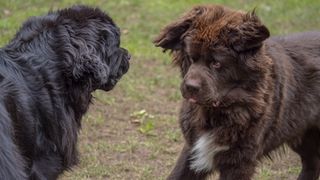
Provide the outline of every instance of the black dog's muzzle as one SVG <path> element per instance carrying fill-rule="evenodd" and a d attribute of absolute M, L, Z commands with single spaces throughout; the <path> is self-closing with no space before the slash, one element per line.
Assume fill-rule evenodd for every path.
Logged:
<path fill-rule="evenodd" d="M 118 53 L 117 53 L 115 58 L 114 56 L 111 60 L 115 62 L 109 65 L 110 69 L 110 73 L 109 78 L 106 84 L 102 85 L 101 89 L 106 91 L 110 91 L 117 83 L 124 74 L 128 72 L 129 66 L 130 66 L 129 61 L 131 58 L 131 56 L 127 50 L 123 48 L 120 48 Z"/>

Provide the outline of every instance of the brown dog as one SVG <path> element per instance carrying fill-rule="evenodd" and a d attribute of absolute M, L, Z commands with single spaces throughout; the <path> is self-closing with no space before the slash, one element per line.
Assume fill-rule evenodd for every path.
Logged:
<path fill-rule="evenodd" d="M 174 169 L 168 179 L 204 179 L 210 174 L 216 171 L 220 172 L 220 179 L 237 180 L 247 180 L 252 178 L 259 160 L 282 145 L 287 144 L 300 155 L 303 167 L 299 179 L 314 180 L 319 177 L 320 167 L 320 62 L 320 33 L 316 32 L 303 33 L 282 37 L 269 38 L 269 31 L 261 22 L 254 12 L 247 13 L 232 10 L 222 6 L 198 6 L 189 11 L 181 18 L 165 27 L 154 43 L 165 50 L 172 50 L 173 62 L 180 67 L 183 79 L 181 86 L 181 91 L 184 98 L 180 116 L 180 125 L 186 141 L 185 145 Z"/>

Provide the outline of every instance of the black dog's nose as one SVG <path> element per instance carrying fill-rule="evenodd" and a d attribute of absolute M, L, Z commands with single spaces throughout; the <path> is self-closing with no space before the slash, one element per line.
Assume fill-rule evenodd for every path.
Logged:
<path fill-rule="evenodd" d="M 131 54 L 129 54 L 128 50 L 120 47 L 121 52 L 122 50 L 122 55 L 123 55 L 125 59 L 129 61 L 131 58 Z"/>
<path fill-rule="evenodd" d="M 200 88 L 200 83 L 198 81 L 194 80 L 189 80 L 185 82 L 185 87 L 188 92 L 194 94 L 199 92 Z"/>
<path fill-rule="evenodd" d="M 127 56 L 128 61 L 131 60 L 131 55 L 129 53 Z"/>

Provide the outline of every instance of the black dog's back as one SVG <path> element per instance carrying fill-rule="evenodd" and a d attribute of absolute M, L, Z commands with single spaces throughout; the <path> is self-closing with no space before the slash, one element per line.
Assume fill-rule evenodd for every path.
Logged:
<path fill-rule="evenodd" d="M 24 174 L 14 179 L 23 179 L 27 177 L 30 179 L 55 179 L 62 172 L 63 168 L 60 164 L 64 159 L 52 150 L 57 148 L 54 141 L 54 137 L 59 138 L 60 134 L 57 134 L 57 128 L 61 127 L 58 121 L 55 112 L 57 110 L 54 106 L 58 104 L 56 101 L 58 96 L 57 92 L 54 88 L 55 84 L 49 85 L 45 84 L 51 78 L 53 74 L 46 74 L 42 71 L 37 72 L 35 67 L 32 66 L 32 61 L 28 62 L 24 57 L 14 59 L 7 55 L 4 48 L 0 52 L 0 77 L 2 77 L 0 83 L 0 93 L 1 91 L 0 105 L 5 107 L 0 111 L 0 115 L 8 118 L 0 118 L 0 123 L 4 122 L 7 127 L 6 131 L 11 131 L 6 136 L 3 131 L 0 132 L 6 140 L 0 142 L 1 146 L 6 149 L 11 148 L 10 154 L 3 153 L 4 156 L 11 156 L 7 158 L 12 160 L 16 159 L 13 165 L 5 165 L 1 166 L 0 173 L 4 179 L 10 179 L 20 174 Z M 11 163 L 2 156 L 0 156 L 0 163 Z M 48 80 L 41 79 L 44 77 L 48 78 Z M 46 158 L 40 158 L 46 154 Z M 28 56 L 27 51 L 23 54 Z M 6 170 L 1 167 L 7 167 Z M 66 117 L 59 116 L 63 119 Z M 14 176 L 10 174 L 14 172 Z M 51 166 L 55 167 L 50 169 Z M 9 144 L 4 145 L 3 143 Z"/>
<path fill-rule="evenodd" d="M 0 166 L 1 170 L 0 171 L 0 175 L 1 179 L 24 179 L 27 177 L 24 171 L 25 166 L 22 155 L 16 150 L 18 149 L 16 145 L 12 136 L 12 132 L 13 126 L 12 122 L 10 118 L 10 115 L 6 109 L 2 93 L 6 90 L 1 86 L 0 87 L 0 91 L 1 95 L 0 100 Z M 4 85 L 3 80 L 3 76 L 2 78 L 0 74 L 0 85 Z"/>

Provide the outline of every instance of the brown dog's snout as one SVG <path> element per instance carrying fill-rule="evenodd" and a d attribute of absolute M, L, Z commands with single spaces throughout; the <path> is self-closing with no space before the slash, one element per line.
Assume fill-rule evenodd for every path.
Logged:
<path fill-rule="evenodd" d="M 185 79 L 182 85 L 181 91 L 184 98 L 188 100 L 188 101 L 193 103 L 197 102 L 199 97 L 199 93 L 201 89 L 201 81 L 196 79 Z"/>
<path fill-rule="evenodd" d="M 200 90 L 201 86 L 200 81 L 193 79 L 189 79 L 191 80 L 186 80 L 185 83 L 185 87 L 186 91 L 194 95 L 196 95 Z"/>
<path fill-rule="evenodd" d="M 181 85 L 181 90 L 182 96 L 190 102 L 194 102 L 193 103 L 201 101 L 202 97 L 201 96 L 202 91 L 203 93 L 203 89 L 205 86 L 205 74 L 203 68 L 201 64 L 192 64 L 189 68 L 187 73 L 185 75 L 183 81 Z"/>

